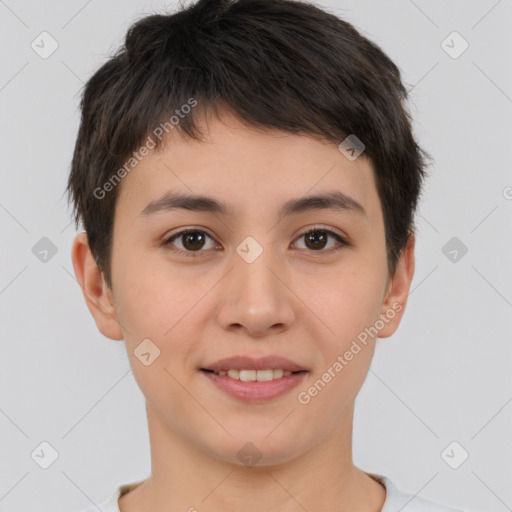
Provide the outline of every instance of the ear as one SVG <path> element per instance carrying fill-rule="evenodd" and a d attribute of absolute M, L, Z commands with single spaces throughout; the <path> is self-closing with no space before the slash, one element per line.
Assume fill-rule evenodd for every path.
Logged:
<path fill-rule="evenodd" d="M 397 330 L 404 312 L 411 283 L 413 278 L 415 265 L 414 249 L 415 245 L 415 234 L 411 233 L 406 246 L 401 252 L 394 276 L 389 278 L 386 292 L 386 296 L 382 306 L 380 318 L 384 324 L 383 328 L 379 330 L 378 338 L 384 338 L 389 337 Z"/>
<path fill-rule="evenodd" d="M 103 272 L 100 271 L 95 261 L 89 246 L 86 232 L 81 232 L 74 239 L 72 246 L 72 259 L 75 275 L 81 288 L 88 308 L 91 313 L 100 332 L 110 339 L 117 340 L 123 339 L 123 333 L 116 314 L 112 292 L 105 282 Z"/>

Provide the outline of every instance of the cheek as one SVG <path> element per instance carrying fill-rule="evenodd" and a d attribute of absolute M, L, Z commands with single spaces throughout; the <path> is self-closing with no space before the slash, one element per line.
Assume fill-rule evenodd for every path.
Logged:
<path fill-rule="evenodd" d="M 382 290 L 384 284 L 380 276 L 370 271 L 362 272 L 353 270 L 342 273 L 343 271 L 322 276 L 315 276 L 297 281 L 297 296 L 306 297 L 304 303 L 308 311 L 308 316 L 313 315 L 322 333 L 320 339 L 326 340 L 333 349 L 341 349 L 363 330 L 374 323 L 380 314 Z"/>
<path fill-rule="evenodd" d="M 125 338 L 126 348 L 135 379 L 142 392 L 157 408 L 159 404 L 166 404 L 169 410 L 176 411 L 180 404 L 180 400 L 187 400 L 181 396 L 183 391 L 178 383 L 185 382 L 191 354 L 194 350 L 193 333 L 187 330 L 190 325 L 191 306 L 198 301 L 189 290 L 188 297 L 172 283 L 167 284 L 152 271 L 146 273 L 138 271 L 137 276 L 125 281 L 119 289 L 122 294 L 122 302 L 119 309 L 122 313 L 120 320 L 127 332 Z"/>
<path fill-rule="evenodd" d="M 368 277 L 364 278 L 353 275 L 337 282 L 327 289 L 322 302 L 321 295 L 315 296 L 313 308 L 317 308 L 318 315 L 329 328 L 323 327 L 324 334 L 313 336 L 321 358 L 316 373 L 301 390 L 305 392 L 304 399 L 301 404 L 307 403 L 307 408 L 312 415 L 325 415 L 325 410 L 330 409 L 332 414 L 325 418 L 325 428 L 334 428 L 342 411 L 349 407 L 355 398 L 366 378 L 375 351 L 376 333 L 372 328 L 379 317 L 380 307 L 380 292 L 379 281 Z"/>
<path fill-rule="evenodd" d="M 191 301 L 193 287 L 188 287 L 177 278 L 172 278 L 164 273 L 158 264 L 148 265 L 137 264 L 137 258 L 131 258 L 119 264 L 119 279 L 116 284 L 118 293 L 117 292 L 116 310 L 126 328 L 129 332 L 128 337 L 141 336 L 163 340 L 176 323 L 185 315 Z M 144 261 L 142 256 L 138 261 Z"/>
<path fill-rule="evenodd" d="M 155 389 L 159 386 L 156 381 L 167 380 L 171 378 L 167 370 L 181 380 L 189 365 L 193 353 L 197 348 L 194 342 L 197 337 L 196 328 L 200 311 L 199 299 L 206 293 L 207 289 L 203 290 L 203 286 L 190 286 L 190 281 L 186 283 L 178 277 L 168 278 L 156 264 L 146 268 L 141 267 L 127 274 L 129 277 L 119 283 L 118 290 L 119 302 L 116 301 L 116 311 L 125 331 L 125 340 L 127 350 L 135 376 L 143 390 L 143 382 L 150 373 L 139 358 L 144 353 L 150 353 L 145 358 L 151 360 L 155 358 L 151 366 L 158 368 L 159 377 L 151 376 L 155 383 L 147 381 L 147 385 Z"/>

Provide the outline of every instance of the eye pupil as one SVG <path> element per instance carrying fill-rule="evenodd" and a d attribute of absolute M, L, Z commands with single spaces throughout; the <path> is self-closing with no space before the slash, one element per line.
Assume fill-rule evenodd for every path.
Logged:
<path fill-rule="evenodd" d="M 194 232 L 190 232 L 183 235 L 184 242 L 183 246 L 190 250 L 196 250 L 201 248 L 204 244 L 204 235 L 200 232 L 196 231 Z M 191 245 L 187 244 L 191 239 Z M 199 239 L 199 242 L 196 240 Z"/>
<path fill-rule="evenodd" d="M 325 243 L 327 239 L 325 232 L 316 230 L 318 231 L 313 231 L 307 234 L 306 235 L 307 245 L 309 246 L 309 241 L 312 240 L 313 242 L 313 247 L 309 247 L 311 248 L 315 250 L 321 249 L 325 247 Z M 319 239 L 320 239 L 320 247 L 319 247 L 315 244 L 317 244 Z"/>
<path fill-rule="evenodd" d="M 190 256 L 197 256 L 206 254 L 210 251 L 203 251 L 206 239 L 212 237 L 205 232 L 197 229 L 189 229 L 173 235 L 162 243 L 163 246 L 169 247 L 169 249 L 180 254 L 184 254 Z M 340 250 L 349 245 L 341 236 L 328 229 L 315 228 L 303 234 L 298 238 L 305 240 L 306 249 L 312 252 L 316 252 L 320 254 L 331 254 Z M 330 238 L 337 241 L 338 249 L 334 249 L 330 251 L 324 251 Z M 173 248 L 174 240 L 180 240 L 183 249 Z"/>

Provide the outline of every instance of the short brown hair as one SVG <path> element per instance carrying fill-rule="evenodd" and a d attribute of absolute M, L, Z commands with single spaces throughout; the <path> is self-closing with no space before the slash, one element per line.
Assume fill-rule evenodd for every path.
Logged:
<path fill-rule="evenodd" d="M 247 124 L 322 137 L 338 144 L 353 133 L 365 144 L 364 156 L 371 158 L 385 224 L 388 271 L 393 276 L 399 256 L 414 229 L 414 216 L 429 155 L 415 141 L 405 103 L 407 93 L 398 68 L 380 48 L 363 36 L 348 22 L 309 3 L 290 0 L 200 0 L 176 13 L 149 15 L 134 23 L 127 32 L 124 44 L 85 84 L 81 102 L 81 120 L 66 191 L 73 205 L 76 228 L 82 220 L 92 253 L 108 284 L 112 286 L 110 262 L 115 204 L 119 187 L 114 186 L 100 199 L 96 191 L 110 180 L 147 138 L 155 126 L 163 125 L 171 114 L 194 98 L 200 106 L 179 119 L 176 129 L 200 141 L 196 118 L 201 110 L 227 108 Z"/>

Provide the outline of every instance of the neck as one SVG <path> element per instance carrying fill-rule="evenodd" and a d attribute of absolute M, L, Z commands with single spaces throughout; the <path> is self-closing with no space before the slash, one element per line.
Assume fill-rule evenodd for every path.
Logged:
<path fill-rule="evenodd" d="M 187 441 L 186 437 L 170 430 L 151 407 L 147 405 L 148 421 L 151 445 L 152 475 L 138 487 L 119 499 L 120 512 L 138 512 L 142 510 L 161 512 L 172 510 L 211 512 L 239 511 L 256 512 L 267 509 L 281 512 L 318 511 L 330 510 L 342 512 L 354 511 L 377 512 L 381 511 L 385 498 L 386 490 L 367 474 L 355 467 L 352 461 L 352 408 L 326 442 L 321 443 L 292 459 L 269 465 L 248 467 L 219 459 Z"/>

